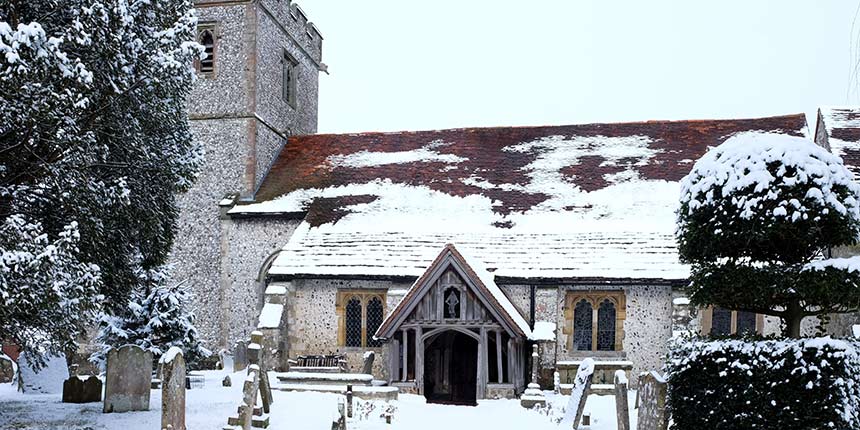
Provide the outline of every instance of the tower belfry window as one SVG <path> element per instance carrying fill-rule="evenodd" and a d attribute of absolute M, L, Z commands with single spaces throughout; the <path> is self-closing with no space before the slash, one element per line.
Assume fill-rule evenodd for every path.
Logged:
<path fill-rule="evenodd" d="M 282 95 L 284 100 L 291 106 L 296 107 L 296 94 L 298 75 L 298 63 L 288 52 L 284 51 L 282 61 Z"/>
<path fill-rule="evenodd" d="M 197 60 L 197 70 L 201 75 L 214 76 L 215 70 L 215 30 L 214 26 L 211 25 L 207 26 L 198 26 L 198 43 L 204 47 L 204 51 L 205 57 Z"/>

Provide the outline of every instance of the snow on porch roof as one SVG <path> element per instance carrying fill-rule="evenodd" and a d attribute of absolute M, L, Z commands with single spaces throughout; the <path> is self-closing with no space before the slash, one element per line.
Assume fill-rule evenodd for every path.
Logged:
<path fill-rule="evenodd" d="M 384 320 L 376 332 L 375 336 L 386 338 L 390 337 L 431 286 L 442 273 L 441 265 L 448 262 L 458 264 L 465 272 L 466 282 L 475 285 L 477 293 L 483 296 L 494 310 L 499 313 L 503 324 L 508 326 L 512 333 L 520 336 L 531 337 L 531 330 L 527 322 L 494 281 L 494 274 L 489 272 L 480 260 L 470 255 L 462 249 L 452 244 L 446 244 L 440 253 L 413 284 L 395 308 Z"/>
<path fill-rule="evenodd" d="M 251 204 L 235 205 L 230 214 L 253 215 L 279 213 L 303 214 L 305 222 L 273 264 L 270 275 L 318 275 L 419 276 L 445 243 L 454 242 L 467 247 L 500 276 L 519 277 L 685 279 L 689 269 L 678 262 L 674 239 L 674 214 L 680 190 L 678 182 L 707 150 L 735 134 L 747 132 L 779 133 L 804 136 L 806 132 L 805 114 L 754 119 L 674 121 L 535 127 L 480 128 L 414 132 L 300 136 L 291 138 L 273 164 Z"/>

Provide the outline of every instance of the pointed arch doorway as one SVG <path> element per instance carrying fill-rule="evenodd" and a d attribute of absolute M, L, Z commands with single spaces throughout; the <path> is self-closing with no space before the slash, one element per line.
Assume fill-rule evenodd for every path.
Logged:
<path fill-rule="evenodd" d="M 424 393 L 428 402 L 467 405 L 477 405 L 477 377 L 479 340 L 477 336 L 473 336 L 457 330 L 444 330 L 437 333 L 430 333 L 425 340 L 424 363 Z"/>

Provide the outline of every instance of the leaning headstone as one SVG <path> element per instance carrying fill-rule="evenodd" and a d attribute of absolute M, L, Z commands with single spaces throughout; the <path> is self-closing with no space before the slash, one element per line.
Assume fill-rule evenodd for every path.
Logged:
<path fill-rule="evenodd" d="M 10 357 L 0 352 L 0 383 L 9 383 L 14 380 L 15 372 L 15 365 Z"/>
<path fill-rule="evenodd" d="M 103 413 L 149 410 L 152 364 L 153 360 L 152 353 L 134 345 L 126 345 L 119 348 L 113 348 L 108 352 Z"/>
<path fill-rule="evenodd" d="M 238 341 L 235 346 L 233 353 L 233 372 L 237 372 L 246 369 L 249 363 L 248 362 L 247 353 L 248 343 L 245 341 Z"/>
<path fill-rule="evenodd" d="M 180 348 L 176 347 L 172 347 L 161 357 L 160 362 L 162 369 L 162 404 L 161 429 L 171 428 L 174 430 L 185 430 L 185 423 L 186 367 L 183 354 Z"/>
<path fill-rule="evenodd" d="M 69 378 L 68 364 L 64 356 L 48 356 L 44 358 L 45 366 L 38 370 L 29 361 L 29 354 L 25 351 L 19 356 L 18 360 L 21 388 L 25 394 L 61 394 L 63 389 L 63 384 L 65 380 Z"/>
<path fill-rule="evenodd" d="M 259 370 L 254 366 L 250 366 L 248 374 L 244 380 L 243 389 L 243 397 L 237 412 L 237 416 L 228 418 L 228 426 L 237 426 L 243 430 L 250 430 L 252 426 L 254 414 L 257 412 L 255 407 L 257 396 L 259 389 Z"/>
<path fill-rule="evenodd" d="M 103 383 L 95 376 L 81 376 L 75 375 L 66 380 L 63 385 L 62 403 L 83 403 L 100 402 L 102 393 Z"/>
<path fill-rule="evenodd" d="M 616 405 L 617 427 L 618 430 L 630 430 L 628 403 L 628 380 L 624 370 L 616 370 L 614 377 L 614 390 Z"/>
<path fill-rule="evenodd" d="M 538 345 L 533 345 L 532 362 L 531 380 L 520 399 L 521 406 L 527 408 L 532 408 L 537 405 L 546 405 L 546 400 L 541 390 L 540 386 L 537 382 L 538 374 L 538 360 L 539 362 Z"/>
<path fill-rule="evenodd" d="M 666 412 L 667 383 L 665 379 L 654 371 L 640 374 L 638 389 L 640 393 L 640 401 L 638 413 L 638 430 L 666 430 L 668 425 L 668 418 Z"/>
<path fill-rule="evenodd" d="M 577 429 L 581 421 L 588 394 L 592 381 L 595 365 L 593 359 L 587 358 L 582 361 L 579 367 L 575 378 L 574 383 L 561 425 L 562 428 L 570 428 Z"/>
<path fill-rule="evenodd" d="M 251 343 L 248 344 L 247 356 L 249 364 L 249 368 L 256 365 L 260 372 L 260 379 L 259 384 L 260 394 L 262 402 L 263 412 L 267 414 L 270 413 L 270 406 L 273 401 L 273 398 L 266 365 L 262 348 L 263 342 L 263 333 L 255 330 L 251 335 Z"/>
<path fill-rule="evenodd" d="M 373 364 L 375 357 L 375 353 L 372 351 L 368 351 L 364 353 L 363 360 L 362 372 L 360 373 L 367 374 L 372 374 L 372 370 Z"/>

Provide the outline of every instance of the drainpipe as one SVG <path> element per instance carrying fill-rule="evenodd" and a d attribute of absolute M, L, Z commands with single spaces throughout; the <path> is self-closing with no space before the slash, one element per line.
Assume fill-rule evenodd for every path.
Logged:
<path fill-rule="evenodd" d="M 532 329 L 534 329 L 535 323 L 535 313 L 536 291 L 536 286 L 531 284 L 530 289 L 530 318 L 529 322 Z"/>

